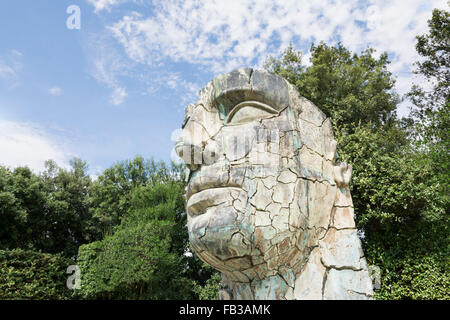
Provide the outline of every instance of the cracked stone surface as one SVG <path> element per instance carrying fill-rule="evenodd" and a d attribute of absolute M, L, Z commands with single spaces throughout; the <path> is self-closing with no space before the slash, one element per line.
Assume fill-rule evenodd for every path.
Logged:
<path fill-rule="evenodd" d="M 181 134 L 174 151 L 185 161 L 189 173 L 185 196 L 189 237 L 191 245 L 198 257 L 222 273 L 220 299 L 371 299 L 373 295 L 372 284 L 355 225 L 353 205 L 349 189 L 352 167 L 344 163 L 336 163 L 336 145 L 330 119 L 314 104 L 300 95 L 285 79 L 265 71 L 243 68 L 216 77 L 200 91 L 198 102 L 187 106 Z"/>

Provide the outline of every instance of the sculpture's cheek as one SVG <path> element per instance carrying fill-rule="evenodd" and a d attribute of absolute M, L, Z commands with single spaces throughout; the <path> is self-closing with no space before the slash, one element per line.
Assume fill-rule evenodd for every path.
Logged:
<path fill-rule="evenodd" d="M 256 141 L 256 131 L 257 123 L 253 122 L 248 124 L 232 126 L 227 126 L 223 127 L 221 132 L 222 140 L 222 150 L 227 160 L 231 162 L 239 160 L 245 158 L 253 147 Z"/>

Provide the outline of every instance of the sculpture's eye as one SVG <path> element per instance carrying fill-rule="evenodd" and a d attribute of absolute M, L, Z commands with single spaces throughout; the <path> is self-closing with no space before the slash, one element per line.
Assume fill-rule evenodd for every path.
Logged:
<path fill-rule="evenodd" d="M 257 119 L 267 118 L 277 114 L 279 112 L 268 105 L 260 102 L 254 101 L 245 101 L 235 106 L 228 115 L 226 120 L 226 124 L 241 124 L 250 122 Z"/>

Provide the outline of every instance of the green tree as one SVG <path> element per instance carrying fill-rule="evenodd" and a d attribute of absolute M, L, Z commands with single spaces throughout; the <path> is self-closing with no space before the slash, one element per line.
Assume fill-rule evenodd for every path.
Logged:
<path fill-rule="evenodd" d="M 186 227 L 186 215 L 184 211 L 184 174 L 181 166 L 167 166 L 163 163 L 143 160 L 140 156 L 133 160 L 121 162 L 106 170 L 107 178 L 99 177 L 103 190 L 120 190 L 121 197 L 112 198 L 110 193 L 102 204 L 108 203 L 114 211 L 120 203 L 124 207 L 113 213 L 119 221 L 103 239 L 80 247 L 77 262 L 81 269 L 82 279 L 81 298 L 118 299 L 196 299 L 195 285 L 200 282 L 202 286 L 212 272 L 202 272 L 202 266 L 196 257 L 188 255 L 188 235 Z M 129 173 L 136 169 L 134 177 L 140 177 L 137 179 L 131 178 Z M 106 217 L 108 205 L 101 207 Z"/>
<path fill-rule="evenodd" d="M 7 249 L 21 248 L 51 253 L 59 253 L 72 258 L 76 255 L 79 245 L 91 241 L 94 236 L 93 232 L 94 224 L 89 212 L 89 199 L 88 192 L 91 180 L 87 173 L 86 163 L 78 159 L 72 159 L 70 169 L 59 168 L 53 161 L 47 161 L 45 171 L 38 175 L 34 173 L 27 167 L 19 167 L 12 170 L 0 166 L 0 213 L 1 217 L 0 230 L 1 243 L 0 248 Z"/>
<path fill-rule="evenodd" d="M 360 123 L 380 127 L 396 121 L 396 107 L 400 97 L 393 91 L 395 80 L 387 69 L 389 63 L 387 53 L 382 53 L 378 59 L 373 57 L 374 50 L 370 48 L 366 49 L 359 55 L 353 54 L 340 43 L 336 47 L 329 46 L 322 42 L 318 45 L 311 45 L 311 66 L 306 68 L 302 64 L 303 53 L 294 49 L 292 45 L 287 48 L 280 58 L 270 57 L 266 60 L 265 68 L 282 76 L 292 83 L 303 96 L 318 105 L 325 114 L 330 117 L 338 131 L 345 129 L 351 132 L 352 126 Z"/>
<path fill-rule="evenodd" d="M 440 180 L 443 192 L 448 194 L 449 182 L 449 168 L 450 158 L 449 154 L 450 146 L 449 132 L 450 124 L 450 17 L 449 11 L 435 9 L 432 14 L 432 18 L 428 21 L 429 33 L 417 37 L 416 49 L 423 60 L 416 63 L 417 68 L 414 72 L 425 78 L 429 88 L 427 89 L 415 84 L 408 95 L 414 105 L 411 114 L 415 120 L 417 143 L 418 148 L 430 158 L 434 169 Z"/>
<path fill-rule="evenodd" d="M 182 167 L 173 165 L 170 169 L 165 163 L 158 163 L 153 160 L 145 160 L 141 156 L 137 156 L 132 160 L 120 161 L 104 171 L 92 185 L 90 189 L 91 211 L 92 216 L 98 220 L 100 232 L 104 235 L 112 233 L 115 226 L 119 225 L 123 216 L 125 215 L 130 206 L 131 198 L 131 191 L 138 186 L 144 186 L 150 183 L 158 181 L 165 182 L 171 180 L 173 175 L 182 175 Z"/>
<path fill-rule="evenodd" d="M 46 200 L 42 219 L 46 224 L 46 228 L 36 228 L 33 239 L 42 239 L 42 246 L 38 248 L 45 252 L 56 253 L 60 252 L 69 257 L 75 257 L 79 246 L 90 241 L 95 237 L 94 222 L 89 212 L 90 201 L 88 192 L 91 184 L 91 179 L 87 172 L 88 168 L 86 162 L 76 158 L 70 161 L 71 169 L 67 170 L 59 167 L 52 161 L 46 161 L 46 169 L 41 175 L 44 185 L 44 191 L 46 195 Z M 37 224 L 40 222 L 35 219 L 29 223 Z"/>
<path fill-rule="evenodd" d="M 28 167 L 18 167 L 13 170 L 0 166 L 0 280 L 0 299 L 68 299 L 73 295 L 66 287 L 67 267 L 73 264 L 79 245 L 89 242 L 92 237 L 91 230 L 93 223 L 88 210 L 89 203 L 88 190 L 90 183 L 86 163 L 74 158 L 71 162 L 71 169 L 61 169 L 52 161 L 46 162 L 46 170 L 40 174 L 33 173 Z"/>
<path fill-rule="evenodd" d="M 448 102 L 450 94 L 450 13 L 445 10 L 434 9 L 432 13 L 432 17 L 428 22 L 429 33 L 424 35 L 417 36 L 416 51 L 425 59 L 416 63 L 417 69 L 415 73 L 423 75 L 431 85 L 431 90 L 426 91 L 422 88 L 416 87 L 423 95 L 417 95 L 413 90 L 412 98 L 417 97 L 417 106 L 424 107 L 424 102 L 431 107 L 440 107 Z"/>
<path fill-rule="evenodd" d="M 196 282 L 193 289 L 197 296 L 199 300 L 219 300 L 219 293 L 221 277 L 221 273 L 212 268 L 212 267 L 204 262 L 202 262 L 202 271 L 210 274 L 209 278 L 205 281 L 200 284 L 199 282 Z"/>
<path fill-rule="evenodd" d="M 70 260 L 58 254 L 50 254 L 20 249 L 14 249 L 12 250 L 0 250 L 0 290 L 0 299 L 5 300 L 15 300 L 19 299 L 34 300 L 43 300 L 47 299 L 58 300 L 66 300 L 72 298 L 72 292 L 66 287 L 66 283 L 68 275 L 66 272 L 68 266 L 74 263 Z"/>
<path fill-rule="evenodd" d="M 39 237 L 35 237 L 36 230 L 42 229 L 45 232 L 46 223 L 43 218 L 43 211 L 45 207 L 46 198 L 43 181 L 27 167 L 19 167 L 12 170 L 4 167 L 0 167 L 0 240 L 0 249 L 17 248 L 31 249 L 32 248 L 42 248 L 42 239 Z"/>

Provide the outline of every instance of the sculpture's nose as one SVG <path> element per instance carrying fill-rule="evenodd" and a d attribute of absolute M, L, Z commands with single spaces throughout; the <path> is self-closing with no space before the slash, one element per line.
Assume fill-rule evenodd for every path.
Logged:
<path fill-rule="evenodd" d="M 185 125 L 182 132 L 177 141 L 175 147 L 175 151 L 177 154 L 185 163 L 191 170 L 204 163 L 204 152 L 205 146 L 210 138 L 203 125 L 194 120 L 190 119 Z"/>
<path fill-rule="evenodd" d="M 181 139 L 179 139 L 176 144 L 175 147 L 175 151 L 177 154 L 185 163 L 190 169 L 197 166 L 202 164 L 202 150 L 203 149 L 198 146 L 192 144 Z"/>

